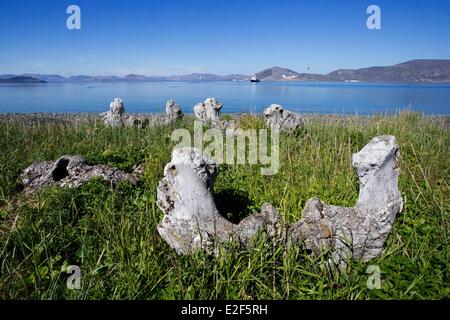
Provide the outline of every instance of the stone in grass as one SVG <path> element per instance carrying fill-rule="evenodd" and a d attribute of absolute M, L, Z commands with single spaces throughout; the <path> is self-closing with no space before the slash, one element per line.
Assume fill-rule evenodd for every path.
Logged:
<path fill-rule="evenodd" d="M 297 245 L 318 255 L 330 251 L 332 264 L 344 268 L 348 259 L 352 258 L 367 261 L 381 254 L 385 240 L 390 232 L 396 216 L 402 209 L 403 204 L 398 187 L 398 162 L 399 148 L 393 136 L 381 136 L 373 138 L 360 152 L 353 154 L 353 165 L 357 172 L 360 183 L 359 197 L 355 206 L 350 208 L 327 205 L 317 198 L 309 199 L 305 205 L 302 218 L 299 222 L 282 226 L 281 218 L 271 204 L 264 204 L 260 213 L 252 215 L 244 219 L 237 225 L 230 222 L 221 215 L 216 208 L 212 194 L 212 190 L 217 171 L 217 165 L 197 149 L 189 148 L 173 149 L 171 162 L 167 164 L 164 170 L 164 176 L 157 189 L 157 206 L 166 214 L 157 227 L 159 233 L 178 254 L 188 254 L 196 250 L 205 250 L 210 253 L 217 252 L 217 244 L 223 244 L 234 240 L 248 247 L 256 235 L 263 230 L 275 242 L 293 246 Z"/>
<path fill-rule="evenodd" d="M 65 155 L 54 161 L 46 161 L 33 164 L 26 168 L 20 178 L 25 193 L 33 193 L 46 186 L 77 187 L 87 182 L 95 177 L 100 177 L 114 185 L 123 180 L 130 181 L 133 185 L 139 181 L 139 176 L 143 174 L 143 166 L 141 165 L 134 168 L 132 173 L 125 173 L 117 168 L 102 164 L 98 165 L 89 165 L 83 157 L 75 155 Z"/>
<path fill-rule="evenodd" d="M 282 132 L 290 131 L 295 130 L 302 126 L 303 122 L 304 122 L 303 118 L 300 114 L 286 110 L 280 105 L 276 104 L 273 104 L 264 110 L 264 114 L 266 118 L 266 124 L 273 130 L 277 129 Z"/>

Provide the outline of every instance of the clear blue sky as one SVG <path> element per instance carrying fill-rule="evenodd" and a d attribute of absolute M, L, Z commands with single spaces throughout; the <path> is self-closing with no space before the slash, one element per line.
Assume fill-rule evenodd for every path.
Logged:
<path fill-rule="evenodd" d="M 207 72 L 220 74 L 239 73 L 249 74 L 274 65 L 287 67 L 303 73 L 309 65 L 310 72 L 326 73 L 339 68 L 353 68 L 377 65 L 388 65 L 416 58 L 450 59 L 450 0 L 387 1 L 345 0 L 222 0 L 183 0 L 136 1 L 100 0 L 0 0 L 0 74 L 11 73 L 45 73 L 103 75 L 135 73 L 150 75 L 184 74 L 194 72 Z M 382 30 L 367 30 L 366 25 L 366 10 L 369 4 L 377 4 L 381 8 Z M 66 25 L 66 10 L 69 4 L 78 4 L 81 9 L 81 30 L 67 30 Z"/>

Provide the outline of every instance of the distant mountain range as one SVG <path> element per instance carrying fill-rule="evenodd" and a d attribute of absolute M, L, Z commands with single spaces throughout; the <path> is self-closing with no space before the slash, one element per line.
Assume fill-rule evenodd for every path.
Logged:
<path fill-rule="evenodd" d="M 325 74 L 300 73 L 286 68 L 278 67 L 269 68 L 253 74 L 262 81 L 318 81 L 341 82 L 401 82 L 412 83 L 417 82 L 422 83 L 433 82 L 450 82 L 450 60 L 413 60 L 390 66 L 375 66 L 367 68 L 355 69 L 341 69 Z M 116 76 L 94 76 L 80 75 L 65 77 L 55 74 L 44 74 L 0 75 L 0 82 L 9 82 L 30 83 L 37 82 L 60 83 L 99 82 L 139 82 L 162 81 L 248 81 L 252 75 L 235 74 L 225 75 L 220 75 L 205 73 L 191 73 L 193 74 L 166 76 L 149 76 L 134 74 L 130 74 L 122 77 Z"/>
<path fill-rule="evenodd" d="M 376 66 L 368 68 L 354 69 L 340 69 L 324 75 L 320 74 L 298 73 L 293 70 L 277 67 L 264 70 L 255 74 L 261 81 L 324 81 L 347 82 L 403 82 L 408 83 L 421 82 L 450 82 L 450 60 L 414 60 L 390 66 Z"/>
<path fill-rule="evenodd" d="M 4 78 L 0 77 L 0 83 L 46 83 L 46 81 L 31 77 L 27 76 L 10 76 L 12 77 L 8 77 Z"/>
<path fill-rule="evenodd" d="M 166 76 L 149 76 L 134 74 L 126 75 L 122 77 L 116 76 L 96 76 L 78 75 L 66 77 L 55 74 L 23 74 L 19 76 L 12 75 L 10 74 L 0 75 L 0 82 L 6 82 L 5 80 L 24 78 L 24 83 L 26 78 L 40 80 L 50 83 L 69 83 L 92 82 L 140 82 L 163 81 L 233 81 L 231 80 L 241 81 L 248 80 L 250 76 L 235 74 L 222 76 L 222 75 L 209 74 L 205 73 L 191 73 L 193 74 Z"/>
<path fill-rule="evenodd" d="M 378 66 L 353 70 L 351 69 L 342 69 L 332 72 L 327 75 L 333 79 L 340 81 L 356 80 L 366 82 L 421 82 L 450 82 L 450 60 L 414 60 L 390 66 L 383 67 Z"/>
<path fill-rule="evenodd" d="M 303 73 L 299 73 L 290 69 L 275 66 L 271 68 L 255 73 L 256 78 L 262 81 L 333 81 L 332 79 L 327 77 L 326 75 L 316 74 Z"/>

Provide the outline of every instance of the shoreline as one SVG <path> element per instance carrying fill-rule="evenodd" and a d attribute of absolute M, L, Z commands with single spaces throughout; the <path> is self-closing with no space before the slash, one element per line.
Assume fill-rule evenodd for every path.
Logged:
<path fill-rule="evenodd" d="M 101 112 L 0 112 L 0 121 L 7 119 L 18 118 L 39 118 L 43 119 L 60 118 L 95 118 L 100 117 Z M 397 116 L 401 113 L 410 113 L 419 114 L 424 117 L 431 118 L 448 118 L 450 115 L 446 114 L 431 114 L 406 108 L 404 109 L 400 109 L 390 112 L 382 112 L 369 114 L 331 113 L 319 113 L 321 112 L 314 113 L 308 112 L 304 113 L 300 112 L 301 116 L 316 118 L 331 117 L 350 118 L 348 117 L 369 118 L 383 116 L 393 117 Z M 263 113 L 247 112 L 221 112 L 222 117 L 260 116 L 263 116 Z M 165 112 L 126 112 L 127 115 L 149 117 L 165 116 Z M 190 117 L 195 117 L 194 112 L 184 112 L 184 115 Z"/>

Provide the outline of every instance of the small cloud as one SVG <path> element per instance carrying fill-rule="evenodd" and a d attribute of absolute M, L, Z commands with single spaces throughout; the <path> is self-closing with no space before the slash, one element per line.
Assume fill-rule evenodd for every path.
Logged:
<path fill-rule="evenodd" d="M 37 62 L 34 64 L 36 65 L 34 66 L 39 68 L 45 66 L 45 63 L 43 62 Z"/>

